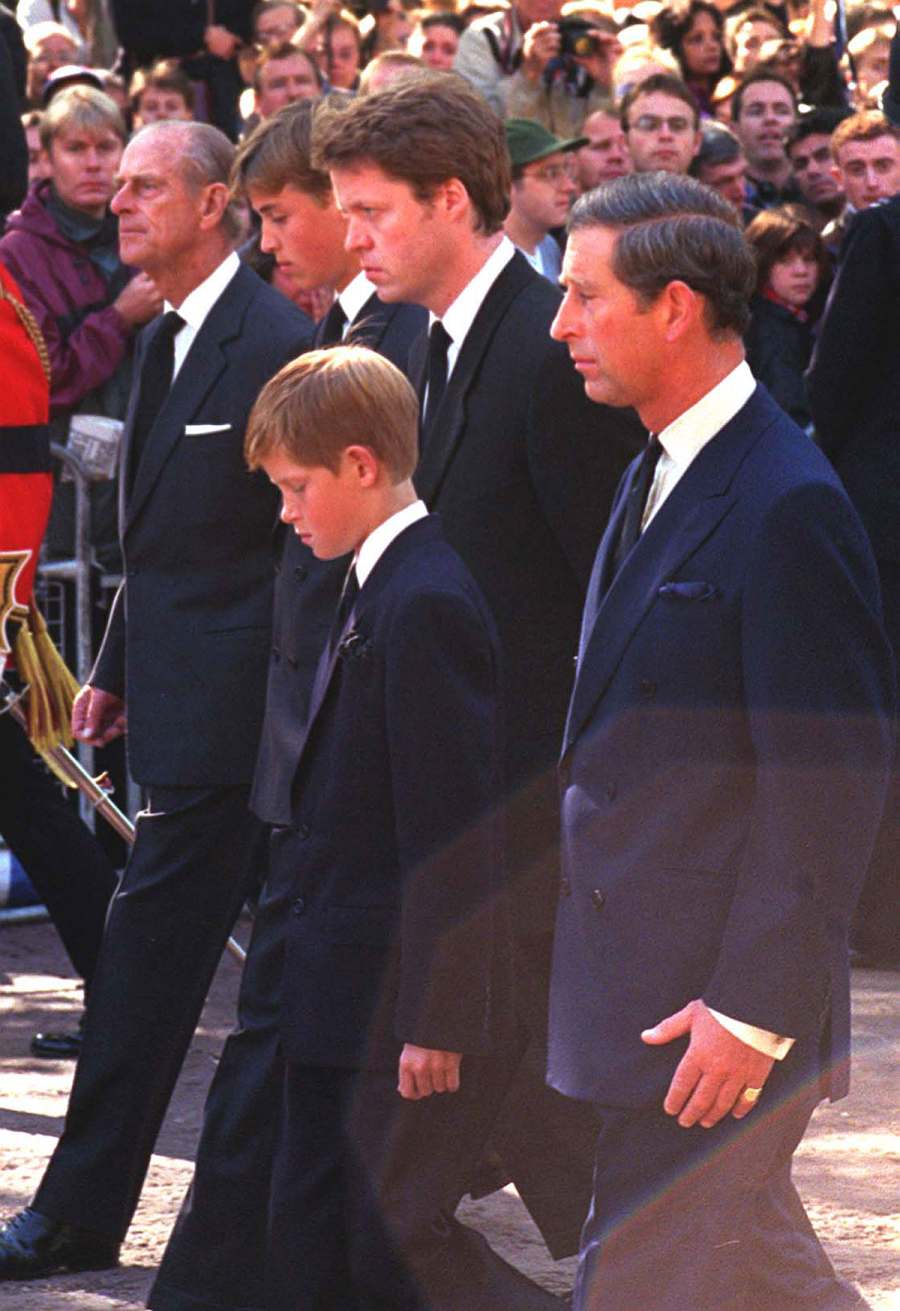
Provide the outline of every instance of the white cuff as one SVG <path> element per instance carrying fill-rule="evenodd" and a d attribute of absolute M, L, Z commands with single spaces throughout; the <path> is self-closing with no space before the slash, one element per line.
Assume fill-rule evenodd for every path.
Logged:
<path fill-rule="evenodd" d="M 710 1013 L 724 1028 L 746 1044 L 765 1055 L 778 1060 L 783 1060 L 794 1044 L 794 1038 L 785 1037 L 729 1017 L 707 1006 Z"/>

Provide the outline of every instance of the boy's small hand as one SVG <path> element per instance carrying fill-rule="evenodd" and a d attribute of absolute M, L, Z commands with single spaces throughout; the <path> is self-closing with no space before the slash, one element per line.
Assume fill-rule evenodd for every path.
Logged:
<path fill-rule="evenodd" d="M 399 1075 L 398 1090 L 401 1096 L 410 1100 L 421 1099 L 434 1093 L 455 1092 L 460 1088 L 460 1069 L 462 1054 L 424 1048 L 407 1043 L 403 1048 L 399 1063 Z"/>

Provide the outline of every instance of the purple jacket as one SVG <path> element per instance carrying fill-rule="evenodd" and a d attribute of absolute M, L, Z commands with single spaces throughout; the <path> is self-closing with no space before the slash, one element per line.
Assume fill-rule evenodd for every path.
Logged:
<path fill-rule="evenodd" d="M 128 351 L 132 333 L 116 309 L 108 303 L 109 295 L 104 279 L 82 248 L 63 234 L 44 204 L 51 185 L 46 179 L 32 186 L 21 208 L 9 216 L 5 234 L 0 241 L 0 258 L 18 282 L 29 307 L 37 318 L 49 351 L 51 364 L 51 417 L 70 413 L 87 393 L 106 382 L 117 369 Z M 81 317 L 87 307 L 100 307 Z M 79 325 L 67 330 L 74 317 Z"/>

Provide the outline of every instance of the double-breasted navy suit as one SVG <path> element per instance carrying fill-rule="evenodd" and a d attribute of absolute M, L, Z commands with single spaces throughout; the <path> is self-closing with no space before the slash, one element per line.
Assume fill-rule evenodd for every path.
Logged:
<path fill-rule="evenodd" d="M 721 1014 L 798 1041 L 784 1061 L 777 1063 L 754 1116 L 765 1116 L 781 1083 L 829 1083 L 832 1097 L 845 1090 L 849 1025 L 848 922 L 879 822 L 891 753 L 892 665 L 881 624 L 876 570 L 863 529 L 829 464 L 759 386 L 745 405 L 695 457 L 612 578 L 612 562 L 632 475 L 626 475 L 594 566 L 560 765 L 563 855 L 551 991 L 549 1080 L 565 1094 L 615 1109 L 618 1143 L 598 1148 L 597 1199 L 605 1197 L 614 1231 L 616 1206 L 640 1216 L 640 1184 L 651 1225 L 651 1202 L 681 1174 L 667 1175 L 664 1155 L 720 1145 L 738 1122 L 727 1119 L 711 1131 L 681 1129 L 661 1113 L 662 1101 L 687 1040 L 648 1047 L 640 1033 L 699 997 Z M 726 1294 L 697 1280 L 690 1293 L 691 1306 L 800 1306 L 781 1288 L 761 1289 L 785 1251 L 733 1240 L 748 1270 Z M 602 1269 L 596 1277 L 612 1311 L 630 1305 L 678 1306 L 679 1287 L 627 1285 Z M 603 1174 L 603 1149 L 612 1163 L 620 1143 L 633 1153 L 632 1194 L 615 1173 Z M 773 1220 L 762 1201 L 753 1203 L 762 1229 Z M 705 1248 L 702 1226 L 686 1242 Z M 785 1190 L 786 1216 L 800 1203 Z M 673 1239 L 657 1218 L 661 1244 Z M 784 1237 L 783 1215 L 769 1233 Z M 736 1196 L 748 1185 L 736 1169 Z M 630 1143 L 628 1124 L 641 1130 Z"/>
<path fill-rule="evenodd" d="M 148 807 L 138 818 L 135 845 L 107 921 L 65 1128 L 36 1197 L 36 1209 L 50 1217 L 121 1239 L 130 1221 L 162 1118 L 226 938 L 259 868 L 260 829 L 246 808 L 264 703 L 272 602 L 270 536 L 278 497 L 263 476 L 246 471 L 242 438 L 250 409 L 267 378 L 307 345 L 305 316 L 241 265 L 210 309 L 149 432 L 137 470 L 132 468 L 131 436 L 137 399 L 133 397 L 123 436 L 121 515 L 125 575 L 90 682 L 127 700 L 129 761 L 134 777 L 148 789 Z M 138 378 L 148 343 L 159 329 L 159 322 L 149 325 L 138 349 Z"/>

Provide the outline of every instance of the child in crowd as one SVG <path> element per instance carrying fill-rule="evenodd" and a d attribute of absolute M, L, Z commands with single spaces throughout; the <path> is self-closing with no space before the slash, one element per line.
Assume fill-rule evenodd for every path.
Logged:
<path fill-rule="evenodd" d="M 746 236 L 755 253 L 757 262 L 757 288 L 751 304 L 752 318 L 745 340 L 748 361 L 756 379 L 765 384 L 778 403 L 801 427 L 809 428 L 811 421 L 804 377 L 811 356 L 814 340 L 809 305 L 829 272 L 828 256 L 815 224 L 801 206 L 787 205 L 758 213 L 746 230 Z"/>

